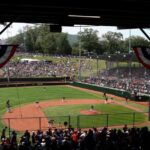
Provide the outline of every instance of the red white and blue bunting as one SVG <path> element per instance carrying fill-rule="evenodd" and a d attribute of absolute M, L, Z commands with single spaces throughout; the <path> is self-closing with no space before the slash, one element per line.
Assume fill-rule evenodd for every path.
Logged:
<path fill-rule="evenodd" d="M 17 45 L 0 45 L 0 68 L 4 66 L 11 58 L 14 54 L 16 50 L 16 48 L 19 46 Z"/>
<path fill-rule="evenodd" d="M 134 47 L 133 49 L 140 63 L 142 63 L 144 66 L 145 67 L 149 69 L 150 69 L 150 48 L 148 47 Z"/>

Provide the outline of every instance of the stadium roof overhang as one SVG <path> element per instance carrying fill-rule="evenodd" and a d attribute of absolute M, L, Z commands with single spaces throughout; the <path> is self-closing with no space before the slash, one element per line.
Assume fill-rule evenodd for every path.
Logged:
<path fill-rule="evenodd" d="M 150 10 L 149 8 L 150 4 L 150 0 L 115 0 L 111 1 L 107 0 L 96 1 L 98 0 L 90 1 L 85 1 L 87 2 L 76 0 L 68 0 L 70 1 L 65 0 L 45 1 L 47 0 L 39 1 L 9 1 L 5 0 L 0 2 L 0 22 L 3 23 L 7 22 L 30 23 L 41 23 L 58 24 L 64 26 L 72 26 L 76 24 L 93 25 L 113 26 L 117 26 L 120 28 L 150 28 Z"/>
<path fill-rule="evenodd" d="M 120 29 L 136 28 L 140 28 L 140 29 L 150 41 L 150 37 L 144 32 L 143 28 L 150 28 L 150 10 L 149 8 L 150 4 L 150 0 L 112 0 L 114 1 L 106 0 L 97 1 L 97 0 L 92 1 L 70 0 L 65 0 L 45 1 L 47 0 L 39 1 L 17 1 L 19 0 L 9 1 L 5 0 L 0 2 L 0 24 L 4 24 L 5 26 L 0 33 L 1 35 L 13 22 L 24 23 L 47 23 L 54 26 L 53 31 L 57 31 L 61 32 L 61 26 L 73 26 L 76 24 L 83 25 L 116 26 Z M 10 22 L 7 25 L 6 22 Z"/>

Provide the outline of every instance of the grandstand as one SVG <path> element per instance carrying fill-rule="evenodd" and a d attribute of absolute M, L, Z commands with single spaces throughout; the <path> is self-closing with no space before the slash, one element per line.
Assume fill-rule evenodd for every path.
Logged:
<path fill-rule="evenodd" d="M 150 89 L 149 71 L 141 66 L 137 61 L 133 54 L 115 54 L 111 55 L 104 55 L 94 58 L 83 57 L 75 58 L 74 62 L 72 57 L 58 57 L 57 63 L 53 57 L 53 60 L 33 61 L 20 61 L 22 59 L 17 56 L 17 59 L 8 63 L 5 67 L 0 70 L 0 97 L 1 101 L 0 110 L 1 122 L 0 120 L 1 138 L 0 149 L 15 150 L 23 150 L 27 149 L 32 150 L 98 150 L 102 149 L 109 150 L 147 150 L 150 145 L 150 133 L 149 129 L 150 111 L 148 113 L 147 108 L 149 99 Z M 126 0 L 119 1 L 115 0 L 110 6 L 107 0 L 106 0 L 100 5 L 96 2 L 87 2 L 83 4 L 77 1 L 48 2 L 39 1 L 39 2 L 1 2 L 0 5 L 0 23 L 4 23 L 10 21 L 0 33 L 1 35 L 13 22 L 42 23 L 52 23 L 50 30 L 61 32 L 61 26 L 66 25 L 82 24 L 103 25 L 116 25 L 120 28 L 134 28 L 139 27 L 149 40 L 150 39 L 148 35 L 144 32 L 142 28 L 150 26 L 149 17 L 149 2 L 146 0 Z M 10 98 L 10 111 L 5 113 L 5 102 Z M 97 114 L 92 114 L 91 107 Z M 89 114 L 82 114 L 83 111 Z M 73 14 L 79 14 L 80 16 L 76 16 Z M 88 18 L 89 16 L 94 18 Z"/>

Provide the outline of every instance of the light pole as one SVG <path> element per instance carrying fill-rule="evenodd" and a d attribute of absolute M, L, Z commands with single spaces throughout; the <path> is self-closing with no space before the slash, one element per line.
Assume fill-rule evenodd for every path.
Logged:
<path fill-rule="evenodd" d="M 81 24 L 80 26 L 80 33 L 79 46 L 79 61 L 78 74 L 78 80 L 81 81 Z"/>
<path fill-rule="evenodd" d="M 7 73 L 7 79 L 8 85 L 10 81 L 10 77 L 9 66 L 9 61 L 8 63 L 5 68 L 5 69 Z"/>
<path fill-rule="evenodd" d="M 97 55 L 97 78 L 98 76 L 98 69 L 99 65 L 98 67 L 98 61 L 99 57 Z"/>
<path fill-rule="evenodd" d="M 129 29 L 129 54 L 131 50 L 131 29 Z"/>

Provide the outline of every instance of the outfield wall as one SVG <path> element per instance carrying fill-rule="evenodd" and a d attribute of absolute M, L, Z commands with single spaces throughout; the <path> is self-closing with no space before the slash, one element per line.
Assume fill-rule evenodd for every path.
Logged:
<path fill-rule="evenodd" d="M 0 87 L 8 87 L 23 86 L 36 86 L 51 85 L 60 85 L 69 84 L 67 83 L 71 80 L 70 79 L 69 77 L 56 77 L 52 78 L 53 77 L 49 78 L 9 78 L 9 82 L 7 78 L 1 78 L 0 81 Z"/>
<path fill-rule="evenodd" d="M 149 99 L 149 95 L 145 94 L 141 94 L 137 96 L 132 95 L 130 92 L 123 90 L 121 90 L 113 88 L 105 87 L 101 87 L 96 85 L 84 83 L 78 82 L 72 82 L 71 85 L 79 87 L 93 90 L 101 92 L 115 95 L 121 97 L 125 98 L 127 96 L 129 99 L 137 101 L 148 101 Z"/>
<path fill-rule="evenodd" d="M 69 77 L 50 77 L 48 78 L 9 78 L 9 82 L 30 82 L 35 81 L 42 82 L 45 81 L 43 82 L 47 81 L 45 82 L 50 81 L 63 81 L 68 80 L 71 78 Z M 8 79 L 6 78 L 0 78 L 0 83 L 4 82 L 8 82 Z"/>

